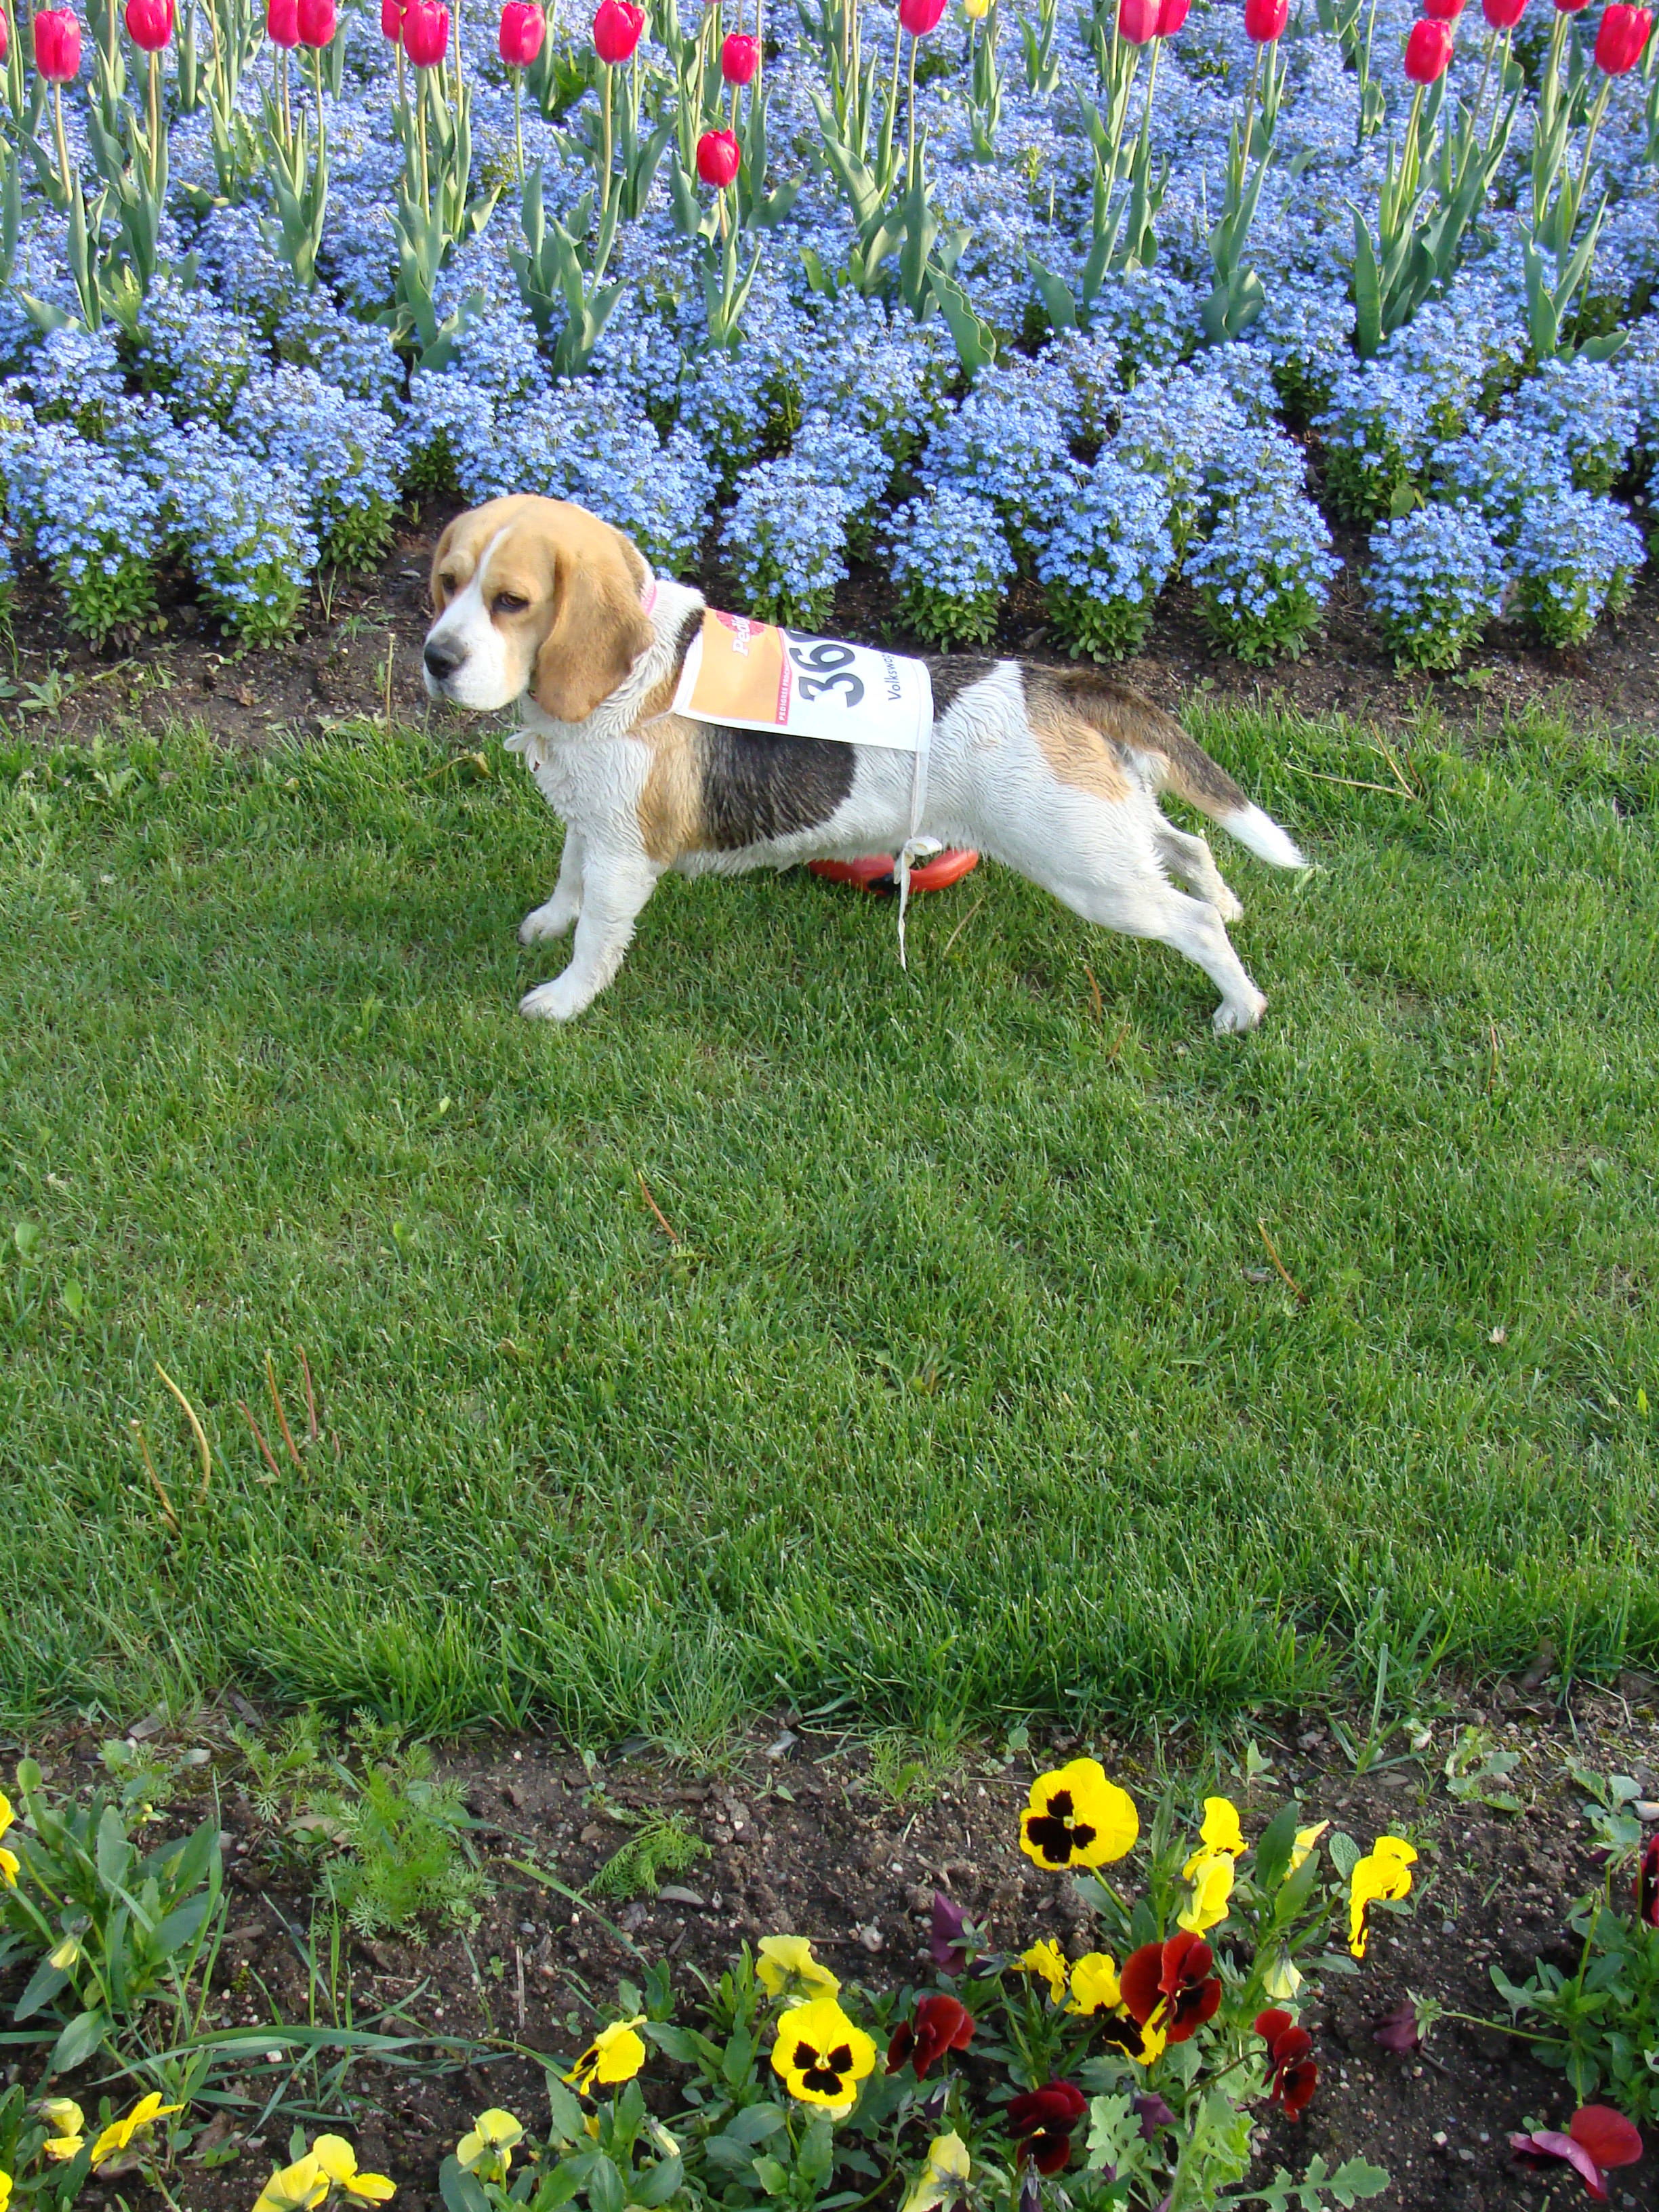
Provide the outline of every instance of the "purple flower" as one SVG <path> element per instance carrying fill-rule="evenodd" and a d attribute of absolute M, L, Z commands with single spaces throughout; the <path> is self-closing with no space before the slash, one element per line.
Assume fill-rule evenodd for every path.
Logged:
<path fill-rule="evenodd" d="M 1408 1996 L 1374 2023 L 1373 2039 L 1384 2049 L 1401 2056 L 1413 2054 L 1422 2047 L 1423 2035 L 1416 2001 Z"/>
<path fill-rule="evenodd" d="M 935 1964 L 944 1972 L 955 1975 L 965 1970 L 969 1960 L 965 1936 L 965 1915 L 943 1892 L 934 1892 L 929 1950 Z"/>
<path fill-rule="evenodd" d="M 1132 2107 L 1139 2123 L 1143 2140 L 1151 2142 L 1159 2130 L 1176 2126 L 1176 2117 L 1165 2100 L 1154 2092 L 1132 2096 Z"/>

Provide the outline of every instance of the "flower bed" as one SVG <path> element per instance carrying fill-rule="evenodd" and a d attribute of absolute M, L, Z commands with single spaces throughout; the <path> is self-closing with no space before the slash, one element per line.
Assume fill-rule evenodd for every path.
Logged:
<path fill-rule="evenodd" d="M 0 435 L 7 571 L 33 559 L 57 580 L 69 623 L 98 643 L 155 620 L 157 571 L 173 563 L 227 629 L 256 641 L 283 635 L 317 577 L 374 562 L 402 501 L 536 489 L 590 505 L 670 570 L 716 560 L 736 602 L 803 625 L 823 621 L 849 558 L 878 558 L 915 630 L 940 644 L 989 638 L 1011 582 L 1031 578 L 1069 650 L 1109 659 L 1136 649 L 1170 584 L 1186 575 L 1217 648 L 1255 663 L 1299 652 L 1317 630 L 1334 567 L 1322 506 L 1371 534 L 1366 592 L 1402 664 L 1453 666 L 1502 618 L 1551 648 L 1579 644 L 1625 599 L 1645 546 L 1631 515 L 1656 439 L 1659 103 L 1646 89 L 1649 13 L 1486 1 L 1482 20 L 1443 0 L 1413 29 L 1406 0 L 1322 0 L 1291 18 L 1280 0 L 1032 5 L 829 0 L 799 21 L 723 0 L 684 26 L 672 0 L 605 0 L 590 26 L 524 0 L 476 21 L 424 0 L 337 12 L 333 0 L 272 0 L 263 34 L 230 0 L 144 0 L 18 22 L 6 0 Z"/>

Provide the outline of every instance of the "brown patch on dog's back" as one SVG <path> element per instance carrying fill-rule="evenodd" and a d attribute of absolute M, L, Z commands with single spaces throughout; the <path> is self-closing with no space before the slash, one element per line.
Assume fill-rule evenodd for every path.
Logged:
<path fill-rule="evenodd" d="M 1028 670 L 1023 672 L 1030 723 L 1048 762 L 1062 781 L 1109 799 L 1121 799 L 1131 778 L 1145 782 L 1145 768 L 1152 768 L 1156 788 L 1170 787 L 1206 815 L 1222 817 L 1244 810 L 1249 803 L 1239 786 L 1186 732 L 1180 722 L 1130 686 L 1089 671 Z M 1093 743 L 1078 741 L 1079 724 L 1091 734 Z"/>
<path fill-rule="evenodd" d="M 932 690 L 935 722 L 940 720 L 964 692 L 994 672 L 1000 664 L 996 659 L 978 656 L 951 654 L 927 661 Z"/>

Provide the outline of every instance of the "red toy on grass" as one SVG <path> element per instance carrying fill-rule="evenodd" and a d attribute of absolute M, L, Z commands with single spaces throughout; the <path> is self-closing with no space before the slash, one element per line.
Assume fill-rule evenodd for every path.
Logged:
<path fill-rule="evenodd" d="M 807 863 L 811 872 L 830 881 L 849 884 L 872 893 L 887 894 L 896 890 L 896 858 L 891 855 L 870 855 L 848 862 L 823 860 Z M 976 866 L 979 857 L 977 851 L 951 849 L 939 854 L 922 866 L 911 868 L 909 884 L 912 894 L 945 889 L 962 879 Z"/>

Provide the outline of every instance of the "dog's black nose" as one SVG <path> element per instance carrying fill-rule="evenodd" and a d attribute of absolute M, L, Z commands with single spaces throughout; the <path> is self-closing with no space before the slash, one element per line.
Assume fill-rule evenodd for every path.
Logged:
<path fill-rule="evenodd" d="M 465 661 L 466 655 L 465 648 L 434 641 L 428 641 L 424 647 L 423 658 L 425 665 L 434 680 L 440 683 L 446 681 Z"/>

